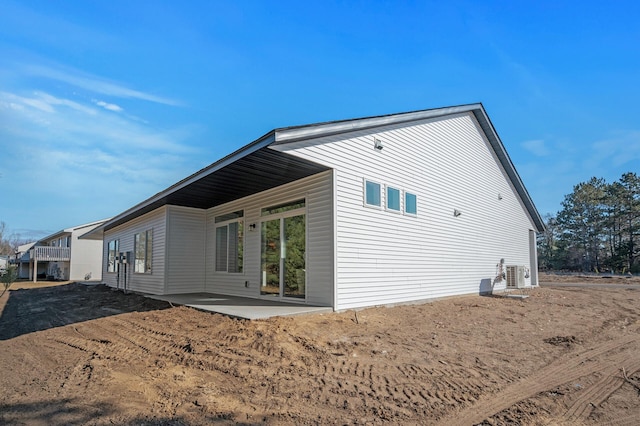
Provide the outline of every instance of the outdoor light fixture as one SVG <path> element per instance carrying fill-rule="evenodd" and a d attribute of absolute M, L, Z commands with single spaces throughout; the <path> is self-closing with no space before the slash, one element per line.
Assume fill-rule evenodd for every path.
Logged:
<path fill-rule="evenodd" d="M 382 141 L 376 138 L 374 138 L 374 149 L 381 151 L 383 148 L 384 147 Z"/>
<path fill-rule="evenodd" d="M 462 214 L 461 211 L 460 211 L 456 209 L 454 209 L 453 215 L 455 216 L 453 217 L 458 217 Z"/>
<path fill-rule="evenodd" d="M 257 224 L 253 223 L 249 225 L 249 230 L 251 231 L 255 231 L 256 227 L 256 225 Z"/>
<path fill-rule="evenodd" d="M 502 200 L 503 198 L 501 194 L 499 192 L 498 196 L 498 200 Z"/>

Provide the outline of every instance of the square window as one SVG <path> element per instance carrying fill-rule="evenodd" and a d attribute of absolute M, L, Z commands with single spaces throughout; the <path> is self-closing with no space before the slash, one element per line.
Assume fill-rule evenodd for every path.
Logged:
<path fill-rule="evenodd" d="M 400 190 L 392 187 L 387 187 L 387 199 L 386 201 L 387 209 L 396 211 L 400 211 Z"/>
<path fill-rule="evenodd" d="M 381 198 L 380 194 L 381 190 L 381 185 L 377 183 L 369 181 L 365 181 L 365 204 L 367 205 L 381 207 Z"/>
<path fill-rule="evenodd" d="M 414 194 L 407 192 L 405 192 L 405 212 L 406 214 L 417 215 L 417 196 Z"/>

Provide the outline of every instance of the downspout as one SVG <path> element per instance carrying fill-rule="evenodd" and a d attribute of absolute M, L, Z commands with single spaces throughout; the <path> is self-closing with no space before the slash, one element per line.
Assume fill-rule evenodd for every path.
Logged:
<path fill-rule="evenodd" d="M 333 305 L 332 307 L 335 312 L 338 308 L 338 284 L 337 261 L 337 171 L 334 167 L 332 170 L 332 216 L 333 250 L 333 254 L 332 258 L 333 264 L 332 266 L 333 270 Z"/>

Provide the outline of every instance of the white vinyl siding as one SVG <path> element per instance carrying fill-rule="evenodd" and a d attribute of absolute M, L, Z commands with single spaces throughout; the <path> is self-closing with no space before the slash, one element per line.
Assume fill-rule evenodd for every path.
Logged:
<path fill-rule="evenodd" d="M 106 270 L 107 261 L 106 257 L 108 241 L 119 239 L 119 248 L 121 253 L 131 252 L 132 263 L 127 266 L 126 286 L 128 290 L 144 293 L 155 294 L 163 294 L 165 290 L 165 269 L 166 215 L 167 207 L 164 206 L 105 232 L 103 241 L 105 246 L 103 253 L 103 270 Z M 153 247 L 152 260 L 153 270 L 151 274 L 141 274 L 133 273 L 134 239 L 135 234 L 144 232 L 153 228 Z M 118 274 L 110 273 L 103 273 L 103 280 L 108 286 L 124 288 L 124 267 L 120 272 L 120 283 L 116 282 Z"/>
<path fill-rule="evenodd" d="M 206 227 L 206 210 L 186 207 L 168 206 L 167 217 L 167 231 L 166 282 L 166 294 L 188 293 L 203 292 L 205 288 L 205 249 Z M 154 264 L 154 274 L 156 273 Z"/>
<path fill-rule="evenodd" d="M 496 276 L 496 263 L 503 257 L 507 264 L 518 264 L 530 267 L 529 244 L 529 230 L 535 227 L 471 112 L 417 122 L 410 125 L 401 124 L 316 139 L 271 146 L 276 149 L 334 168 L 336 179 L 336 310 L 375 305 L 397 303 L 461 294 L 476 293 Z M 420 210 L 416 216 L 363 207 L 363 179 L 371 176 L 384 185 L 389 183 L 401 189 L 410 188 L 420 204 Z M 384 150 L 378 151 L 371 146 L 372 135 L 384 142 Z M 462 214 L 456 218 L 453 213 L 457 208 Z M 503 282 L 496 289 L 505 287 Z"/>
<path fill-rule="evenodd" d="M 267 207 L 301 199 L 305 200 L 307 227 L 306 275 L 306 303 L 327 306 L 333 305 L 333 230 L 332 213 L 333 209 L 332 196 L 332 171 L 327 171 L 207 210 L 206 267 L 206 292 L 259 298 L 261 274 L 260 265 L 260 235 L 261 209 Z M 244 210 L 244 269 L 242 273 L 221 273 L 215 271 L 216 261 L 216 228 L 214 217 L 238 210 Z M 251 230 L 252 223 L 256 225 L 255 229 Z M 299 303 L 305 300 L 295 299 Z"/>
<path fill-rule="evenodd" d="M 74 228 L 70 237 L 71 256 L 70 263 L 70 280 L 97 281 L 102 281 L 102 266 L 103 244 L 103 240 L 81 239 L 80 237 L 103 223 L 102 221 L 90 224 L 84 225 Z"/>

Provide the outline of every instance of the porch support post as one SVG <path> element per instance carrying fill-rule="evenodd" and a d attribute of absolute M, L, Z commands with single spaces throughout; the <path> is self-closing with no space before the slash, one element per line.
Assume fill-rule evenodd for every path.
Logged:
<path fill-rule="evenodd" d="M 33 281 L 34 283 L 37 282 L 37 262 L 38 264 L 37 258 L 34 258 L 34 264 L 33 277 Z"/>

